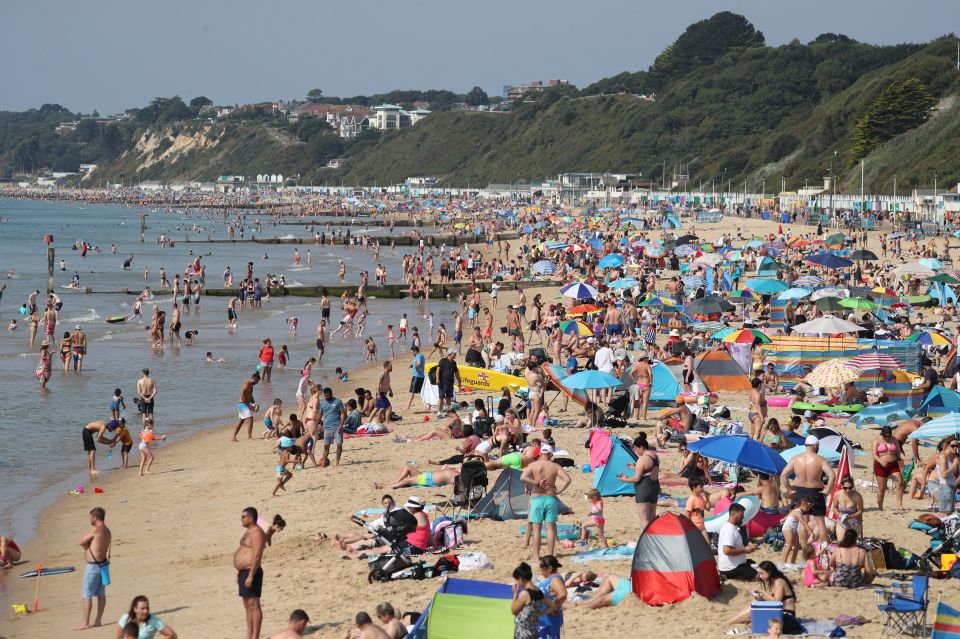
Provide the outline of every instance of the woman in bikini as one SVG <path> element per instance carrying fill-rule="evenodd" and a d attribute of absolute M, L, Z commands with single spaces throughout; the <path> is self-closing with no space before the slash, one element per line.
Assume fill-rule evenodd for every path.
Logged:
<path fill-rule="evenodd" d="M 849 475 L 844 477 L 841 483 L 842 491 L 836 493 L 831 512 L 835 517 L 836 525 L 836 536 L 841 539 L 847 530 L 854 529 L 861 538 L 863 534 L 863 524 L 864 504 L 862 495 L 855 488 L 853 478 Z"/>
<path fill-rule="evenodd" d="M 871 450 L 873 461 L 873 471 L 877 484 L 877 501 L 879 511 L 883 510 L 888 479 L 892 479 L 895 483 L 895 489 L 898 507 L 901 511 L 903 507 L 903 485 L 901 467 L 902 467 L 903 451 L 899 442 L 893 435 L 891 426 L 884 426 L 872 443 Z"/>
<path fill-rule="evenodd" d="M 793 585 L 772 561 L 763 561 L 758 564 L 758 578 L 763 585 L 764 592 L 755 591 L 752 593 L 755 600 L 773 602 L 781 602 L 783 606 L 783 634 L 800 634 L 804 632 L 803 627 L 797 622 L 796 615 L 797 599 Z M 751 604 L 728 622 L 730 625 L 749 624 L 751 619 Z"/>
<path fill-rule="evenodd" d="M 68 371 L 72 353 L 72 335 L 69 331 L 65 331 L 59 346 L 59 355 L 63 364 L 63 371 Z"/>
<path fill-rule="evenodd" d="M 748 418 L 751 424 L 751 438 L 758 441 L 761 439 L 761 435 L 764 423 L 767 418 L 767 403 L 762 382 L 760 378 L 755 378 L 751 380 L 751 387 L 748 414 Z"/>

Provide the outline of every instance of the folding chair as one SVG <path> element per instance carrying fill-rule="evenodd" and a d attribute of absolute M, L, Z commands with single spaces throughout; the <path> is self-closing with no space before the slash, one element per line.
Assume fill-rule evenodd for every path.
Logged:
<path fill-rule="evenodd" d="M 488 478 L 485 464 L 481 458 L 468 455 L 461 464 L 461 473 L 453 483 L 451 495 L 438 494 L 438 497 L 446 497 L 444 501 L 437 503 L 437 516 L 447 516 L 456 517 L 462 514 L 464 510 L 470 510 L 476 502 L 485 495 L 488 484 Z"/>
<path fill-rule="evenodd" d="M 884 616 L 884 622 L 882 635 L 899 637 L 907 634 L 920 637 L 927 637 L 926 616 L 928 605 L 928 577 L 916 575 L 912 580 L 912 588 L 908 589 L 904 588 L 897 589 L 895 584 L 893 590 L 877 589 L 878 603 L 878 608 Z"/>

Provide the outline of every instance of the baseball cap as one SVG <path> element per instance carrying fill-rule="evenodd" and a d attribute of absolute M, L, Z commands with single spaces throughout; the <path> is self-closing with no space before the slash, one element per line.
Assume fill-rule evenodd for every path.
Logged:
<path fill-rule="evenodd" d="M 554 449 L 551 445 L 547 444 L 542 444 L 540 447 L 540 451 L 541 455 L 544 454 L 552 454 L 554 453 Z"/>
<path fill-rule="evenodd" d="M 410 496 L 404 506 L 406 508 L 412 508 L 423 509 L 424 505 L 423 501 L 419 498 L 415 496 Z"/>
<path fill-rule="evenodd" d="M 447 355 L 454 354 L 458 353 L 457 352 L 457 349 L 452 347 L 447 350 Z"/>
<path fill-rule="evenodd" d="M 819 446 L 819 440 L 816 436 L 812 435 L 808 435 L 805 440 L 805 446 Z"/>
<path fill-rule="evenodd" d="M 107 428 L 110 430 L 114 430 L 119 426 L 119 422 L 115 419 L 111 419 L 107 424 Z"/>
<path fill-rule="evenodd" d="M 81 325 L 78 324 L 75 326 L 75 330 L 81 330 Z"/>

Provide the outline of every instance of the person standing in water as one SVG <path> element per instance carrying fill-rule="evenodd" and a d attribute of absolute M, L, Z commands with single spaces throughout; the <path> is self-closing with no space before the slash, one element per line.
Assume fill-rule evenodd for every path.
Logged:
<path fill-rule="evenodd" d="M 87 349 L 87 337 L 79 324 L 75 326 L 75 330 L 71 337 L 71 341 L 73 349 L 73 369 L 78 372 L 82 371 L 83 362 Z"/>

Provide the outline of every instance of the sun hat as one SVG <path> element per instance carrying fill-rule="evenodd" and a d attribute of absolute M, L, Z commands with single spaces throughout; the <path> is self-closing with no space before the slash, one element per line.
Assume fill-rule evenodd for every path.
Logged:
<path fill-rule="evenodd" d="M 671 329 L 669 335 L 669 336 L 674 337 L 680 337 L 680 333 L 678 329 Z"/>
<path fill-rule="evenodd" d="M 639 359 L 646 359 L 650 356 L 649 355 L 646 351 L 640 350 L 635 356 Z"/>
<path fill-rule="evenodd" d="M 406 508 L 412 508 L 423 509 L 424 505 L 423 501 L 419 498 L 415 496 L 410 496 L 404 506 Z"/>

